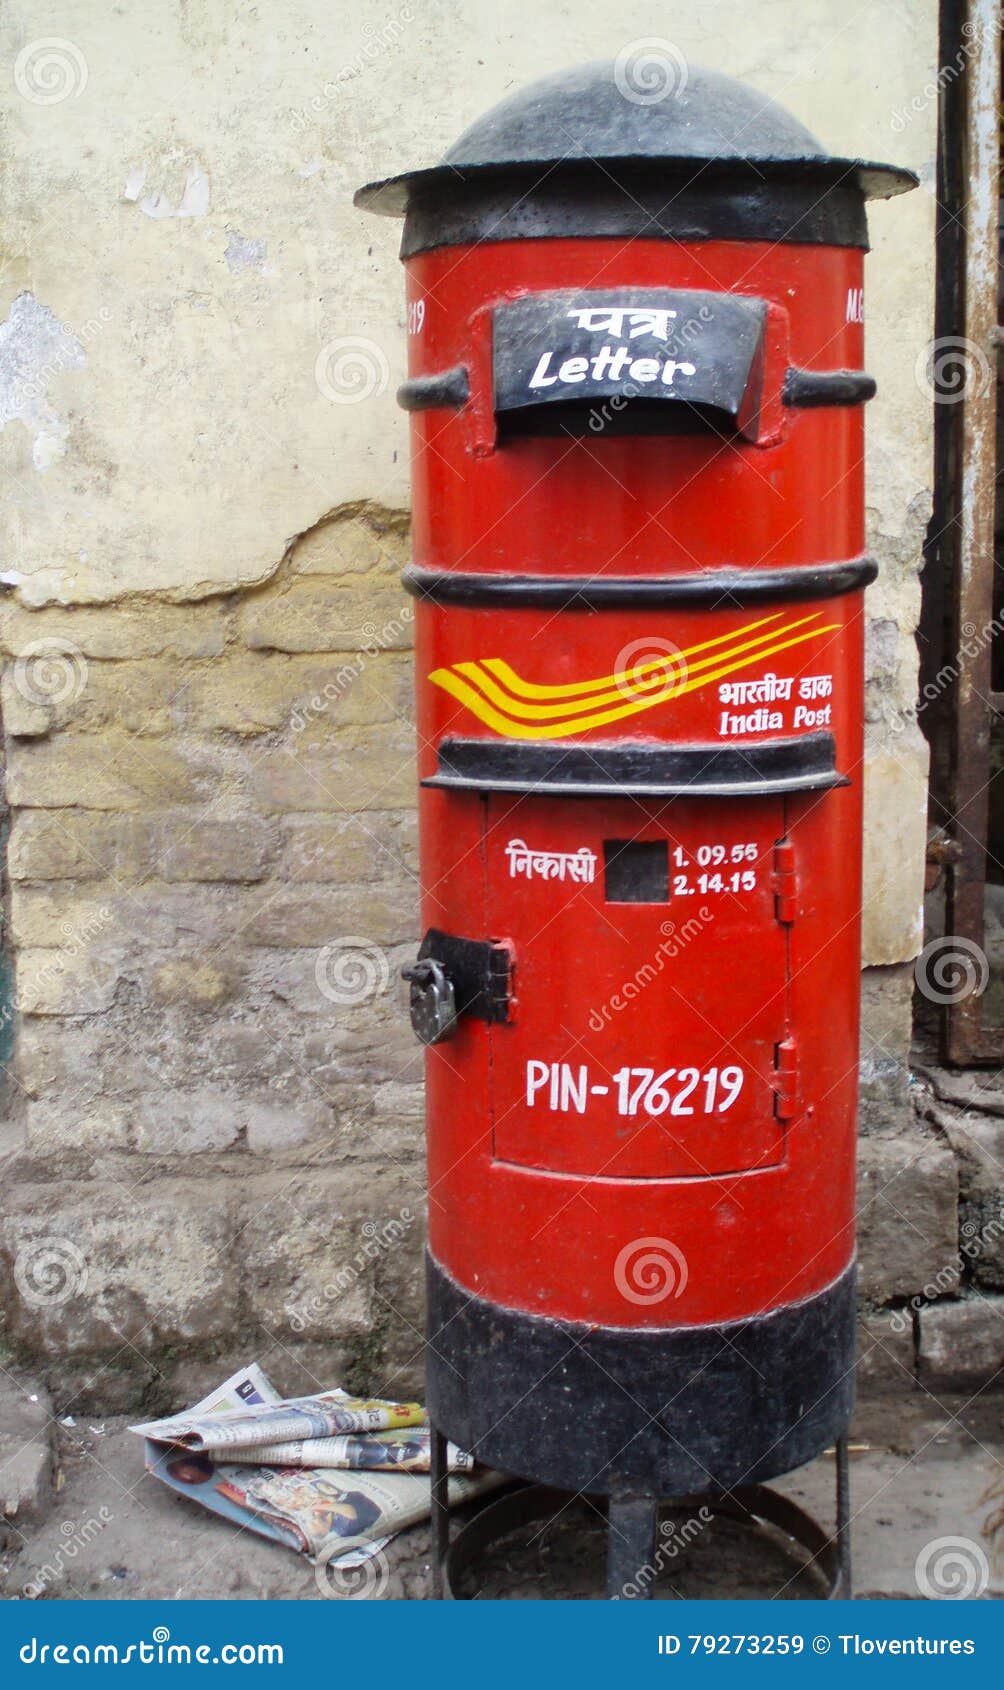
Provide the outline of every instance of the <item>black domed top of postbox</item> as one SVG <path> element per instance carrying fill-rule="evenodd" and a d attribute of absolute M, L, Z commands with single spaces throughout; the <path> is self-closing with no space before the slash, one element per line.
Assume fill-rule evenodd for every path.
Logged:
<path fill-rule="evenodd" d="M 830 155 L 796 117 L 749 86 L 714 71 L 689 65 L 668 43 L 642 44 L 636 57 L 590 63 L 541 79 L 498 104 L 471 126 L 434 167 L 396 175 L 360 188 L 354 202 L 367 210 L 406 217 L 402 257 L 443 244 L 553 236 L 628 236 L 677 239 L 730 238 L 867 246 L 864 201 L 892 196 L 917 185 L 915 174 L 903 168 Z"/>

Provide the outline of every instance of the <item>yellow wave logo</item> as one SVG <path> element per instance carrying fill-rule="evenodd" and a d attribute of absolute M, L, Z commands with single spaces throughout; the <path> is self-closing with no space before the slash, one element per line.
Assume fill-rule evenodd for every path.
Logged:
<path fill-rule="evenodd" d="M 839 629 L 840 624 L 817 625 L 821 611 L 784 623 L 781 611 L 738 630 L 679 651 L 669 649 L 662 655 L 588 682 L 555 685 L 537 684 L 523 680 L 504 660 L 493 658 L 459 663 L 432 671 L 428 679 L 470 710 L 481 722 L 508 739 L 538 739 L 566 738 L 631 717 L 756 665 L 780 653 Z"/>

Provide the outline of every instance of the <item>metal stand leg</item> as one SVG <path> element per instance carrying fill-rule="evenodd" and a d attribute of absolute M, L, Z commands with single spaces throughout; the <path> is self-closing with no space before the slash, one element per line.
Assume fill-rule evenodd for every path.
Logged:
<path fill-rule="evenodd" d="M 431 1429 L 431 1587 L 433 1599 L 443 1600 L 443 1571 L 449 1543 L 447 1439 L 434 1425 Z"/>
<path fill-rule="evenodd" d="M 650 1597 L 656 1574 L 655 1555 L 658 1503 L 654 1497 L 611 1497 L 608 1506 L 607 1599 L 637 1599 Z"/>
<path fill-rule="evenodd" d="M 840 1577 L 838 1595 L 848 1601 L 852 1595 L 849 1471 L 847 1434 L 836 1439 L 835 1452 L 836 1478 L 836 1529 L 837 1551 Z"/>

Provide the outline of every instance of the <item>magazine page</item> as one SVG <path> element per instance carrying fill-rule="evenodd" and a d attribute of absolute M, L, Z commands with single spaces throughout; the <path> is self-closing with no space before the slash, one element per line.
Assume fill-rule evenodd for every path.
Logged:
<path fill-rule="evenodd" d="M 337 1558 L 337 1545 L 344 1539 L 347 1552 L 358 1553 L 360 1546 L 374 1546 L 431 1513 L 431 1484 L 429 1476 L 400 1470 L 387 1474 L 363 1472 L 342 1475 L 330 1469 L 238 1465 L 178 1446 L 159 1445 L 146 1441 L 148 1471 L 173 1489 L 237 1524 L 313 1557 Z M 503 1476 L 486 1469 L 449 1479 L 449 1502 L 452 1507 L 504 1482 Z"/>

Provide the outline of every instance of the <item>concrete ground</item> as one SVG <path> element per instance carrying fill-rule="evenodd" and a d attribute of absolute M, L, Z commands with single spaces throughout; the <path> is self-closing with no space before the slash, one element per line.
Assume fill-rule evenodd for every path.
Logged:
<path fill-rule="evenodd" d="M 56 1489 L 39 1521 L 14 1531 L 0 1567 L 0 1587 L 6 1599 L 136 1599 L 209 1598 L 318 1600 L 348 1593 L 347 1581 L 334 1592 L 306 1561 L 288 1550 L 241 1531 L 172 1493 L 143 1473 L 141 1441 L 117 1421 L 59 1426 Z M 982 1567 L 990 1571 L 984 1596 L 1004 1596 L 1004 1533 L 995 1554 L 987 1529 L 988 1518 L 1004 1505 L 1004 1396 L 940 1400 L 920 1392 L 859 1410 L 851 1459 L 855 1593 L 859 1597 L 919 1597 L 917 1562 L 925 1556 L 929 1579 L 952 1579 L 954 1568 L 982 1583 Z M 765 1596 L 795 1598 L 817 1595 L 819 1590 L 780 1544 L 752 1541 L 736 1526 L 722 1521 L 691 1536 L 679 1517 L 656 1593 L 664 1597 Z M 497 1548 L 475 1583 L 478 1595 L 537 1599 L 553 1596 L 587 1597 L 602 1594 L 602 1537 L 595 1512 L 580 1502 L 529 1542 L 510 1539 Z M 402 1533 L 389 1547 L 372 1587 L 383 1599 L 428 1597 L 429 1535 L 424 1525 Z M 826 1522 L 833 1520 L 833 1457 L 824 1457 L 778 1484 Z M 964 1541 L 961 1547 L 938 1545 L 946 1538 Z"/>

